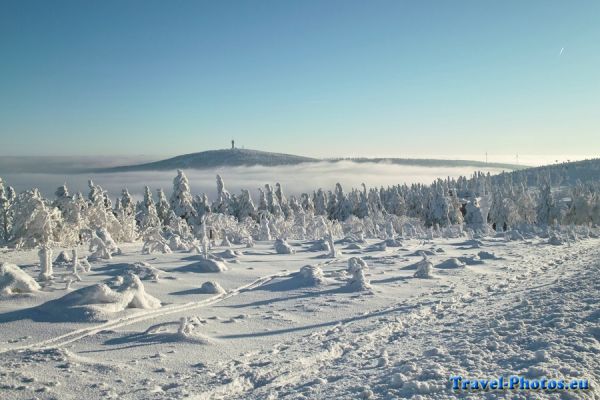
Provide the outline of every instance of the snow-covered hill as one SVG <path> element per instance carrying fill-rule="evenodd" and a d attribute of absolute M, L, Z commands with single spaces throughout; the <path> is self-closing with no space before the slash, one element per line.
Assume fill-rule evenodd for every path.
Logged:
<path fill-rule="evenodd" d="M 530 185 L 537 185 L 540 176 L 543 176 L 554 184 L 561 185 L 571 185 L 575 184 L 579 181 L 584 183 L 597 181 L 600 176 L 600 158 L 559 163 L 530 168 L 509 172 L 513 181 L 525 182 Z M 504 174 L 500 174 L 493 179 L 497 182 L 501 182 L 505 179 Z"/>
<path fill-rule="evenodd" d="M 95 168 L 91 172 L 119 172 L 184 169 L 207 169 L 219 167 L 252 166 L 258 165 L 263 166 L 272 166 L 293 165 L 303 163 L 320 162 L 324 161 L 334 163 L 342 161 L 350 161 L 356 163 L 374 163 L 429 167 L 470 167 L 482 169 L 494 168 L 512 171 L 523 167 L 518 165 L 502 163 L 486 163 L 478 161 L 465 160 L 429 159 L 405 158 L 342 158 L 320 159 L 294 155 L 236 148 L 230 149 L 212 150 L 188 154 L 154 162 L 105 168 Z"/>
<path fill-rule="evenodd" d="M 183 155 L 159 161 L 141 164 L 102 169 L 97 172 L 120 172 L 133 171 L 156 170 L 193 169 L 204 169 L 225 166 L 261 165 L 266 166 L 291 165 L 308 162 L 318 161 L 317 159 L 294 155 L 236 148 L 237 149 L 229 149 L 213 150 Z"/>

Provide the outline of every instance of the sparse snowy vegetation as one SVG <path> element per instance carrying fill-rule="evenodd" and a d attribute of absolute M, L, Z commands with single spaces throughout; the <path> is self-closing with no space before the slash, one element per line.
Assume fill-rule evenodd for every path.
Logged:
<path fill-rule="evenodd" d="M 259 189 L 258 207 L 254 205 L 250 191 L 244 189 L 239 196 L 229 193 L 221 176 L 217 176 L 217 198 L 211 203 L 206 194 L 194 195 L 189 180 L 181 169 L 174 179 L 169 203 L 162 189 L 158 189 L 156 201 L 149 186 L 145 188 L 143 199 L 136 203 L 126 188 L 113 205 L 106 191 L 90 180 L 87 200 L 79 193 L 71 195 L 66 185 L 57 188 L 55 200 L 44 199 L 36 188 L 17 195 L 0 180 L 0 244 L 18 248 L 30 248 L 49 244 L 66 246 L 88 242 L 94 249 L 91 259 L 107 259 L 119 251 L 116 243 L 146 239 L 148 252 L 163 252 L 193 249 L 192 241 L 202 237 L 202 221 L 206 222 L 211 240 L 218 240 L 223 246 L 256 240 L 270 240 L 274 237 L 293 239 L 328 239 L 330 231 L 333 235 L 342 236 L 357 232 L 368 237 L 381 237 L 391 248 L 400 246 L 399 237 L 419 235 L 426 231 L 428 236 L 460 233 L 468 229 L 478 234 L 528 229 L 533 226 L 577 225 L 600 224 L 600 188 L 596 181 L 577 182 L 564 186 L 556 186 L 570 180 L 557 178 L 556 167 L 528 172 L 521 171 L 494 176 L 477 173 L 470 177 L 439 179 L 429 186 L 417 184 L 368 189 L 366 185 L 346 192 L 339 183 L 332 192 L 320 189 L 312 193 L 286 197 L 280 184 Z M 330 257 L 336 252 L 329 242 Z"/>

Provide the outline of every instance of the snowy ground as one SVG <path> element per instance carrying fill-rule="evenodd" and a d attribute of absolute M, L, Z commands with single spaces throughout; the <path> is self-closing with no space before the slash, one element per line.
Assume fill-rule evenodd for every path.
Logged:
<path fill-rule="evenodd" d="M 291 242 L 297 254 L 275 254 L 272 242 L 258 242 L 254 248 L 232 247 L 242 253 L 220 273 L 201 273 L 194 270 L 197 256 L 179 252 L 163 255 L 141 255 L 141 243 L 123 246 L 124 255 L 92 264 L 92 271 L 66 289 L 64 267 L 55 267 L 55 281 L 33 295 L 4 295 L 0 301 L 0 399 L 91 399 L 110 398 L 133 399 L 244 399 L 405 398 L 504 397 L 502 392 L 454 394 L 449 388 L 448 376 L 494 377 L 519 374 L 532 377 L 589 378 L 593 389 L 600 381 L 600 251 L 600 239 L 587 239 L 559 246 L 548 245 L 545 239 L 518 241 L 490 238 L 475 242 L 462 239 L 408 240 L 385 251 L 366 249 L 377 241 L 370 241 L 360 250 L 344 250 L 345 244 L 337 245 L 343 254 L 335 260 L 323 258 L 324 252 L 308 252 L 309 243 Z M 143 260 L 162 271 L 158 282 L 143 280 L 146 292 L 162 301 L 160 309 L 130 309 L 112 314 L 107 322 L 85 322 L 76 313 L 67 312 L 62 296 L 121 274 L 126 264 Z M 360 255 L 367 263 L 372 291 L 354 292 L 346 288 L 348 258 Z M 12 252 L 3 250 L 0 260 L 16 264 L 33 277 L 39 274 L 36 251 Z M 306 264 L 320 265 L 326 278 L 324 284 L 312 287 L 295 273 Z M 434 279 L 414 279 L 415 266 L 422 258 L 417 251 L 430 250 L 435 275 Z M 600 398 L 597 388 L 585 393 L 554 394 L 527 392 L 527 398 Z M 192 317 L 200 340 L 192 340 L 177 333 L 181 317 Z M 203 281 L 217 281 L 227 293 L 203 294 L 199 289 Z M 473 257 L 482 251 L 495 254 L 498 259 Z M 468 263 L 458 268 L 453 257 Z M 214 255 L 226 249 L 214 248 Z"/>

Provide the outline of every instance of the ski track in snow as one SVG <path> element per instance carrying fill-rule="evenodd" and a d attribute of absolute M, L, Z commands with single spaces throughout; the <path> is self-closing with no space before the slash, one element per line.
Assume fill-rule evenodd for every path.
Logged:
<path fill-rule="evenodd" d="M 198 400 L 240 398 L 255 399 L 270 398 L 269 393 L 278 393 L 277 398 L 296 397 L 299 393 L 297 385 L 303 382 L 310 387 L 311 379 L 317 384 L 322 383 L 317 376 L 325 370 L 334 369 L 340 376 L 364 373 L 365 361 L 388 368 L 389 359 L 378 351 L 382 344 L 395 342 L 411 335 L 412 328 L 416 326 L 424 335 L 431 329 L 430 317 L 444 321 L 448 313 L 477 315 L 481 313 L 482 306 L 510 306 L 517 294 L 532 290 L 543 290 L 550 283 L 560 282 L 564 287 L 583 282 L 592 282 L 592 278 L 600 272 L 598 263 L 599 253 L 583 254 L 584 258 L 577 260 L 578 263 L 596 263 L 584 273 L 583 277 L 579 274 L 560 279 L 555 276 L 566 272 L 566 261 L 574 261 L 581 251 L 570 251 L 562 254 L 555 260 L 559 268 L 550 278 L 539 278 L 548 267 L 526 270 L 514 280 L 486 286 L 472 285 L 467 293 L 447 297 L 448 291 L 438 291 L 438 295 L 425 301 L 417 301 L 412 304 L 405 303 L 367 313 L 359 320 L 375 319 L 375 327 L 358 325 L 354 330 L 350 327 L 358 321 L 353 317 L 341 322 L 334 328 L 312 333 L 293 343 L 280 343 L 273 347 L 283 349 L 277 361 L 273 362 L 273 352 L 267 352 L 246 362 L 233 362 L 215 375 L 226 378 L 230 382 L 192 397 Z M 445 374 L 433 373 L 437 383 L 419 385 L 419 379 L 404 392 L 402 397 L 417 394 L 428 395 L 432 398 L 455 398 L 451 392 L 442 393 L 447 386 L 445 381 L 452 371 Z M 350 388 L 335 397 L 348 398 L 368 398 L 372 395 L 370 389 L 353 388 L 351 382 L 346 385 L 335 385 Z M 544 279 L 536 288 L 530 288 L 528 279 Z M 515 263 L 511 268 L 518 269 L 518 265 L 532 260 L 529 256 Z M 301 357 L 306 348 L 317 349 L 313 355 Z M 402 315 L 381 316 L 391 312 Z M 428 358 L 435 358 L 436 354 L 433 350 Z M 470 394 L 475 399 L 482 394 Z M 423 344 L 425 348 L 438 348 Z M 489 376 L 495 376 L 492 369 Z M 474 297 L 481 301 L 471 301 Z M 255 366 L 265 364 L 260 369 Z M 530 398 L 537 398 L 535 393 Z M 293 351 L 299 354 L 288 354 Z"/>
<path fill-rule="evenodd" d="M 103 323 L 98 325 L 73 331 L 63 335 L 36 343 L 10 348 L 0 349 L 0 354 L 13 351 L 32 350 L 40 350 L 61 347 L 76 341 L 96 334 L 104 330 L 120 328 L 129 325 L 147 320 L 180 312 L 188 311 L 205 306 L 211 305 L 237 295 L 245 291 L 250 290 L 265 284 L 275 278 L 289 276 L 289 272 L 268 275 L 260 278 L 259 278 L 248 284 L 239 287 L 229 292 L 211 297 L 201 301 L 170 305 L 153 310 L 138 312 L 132 315 Z"/>
<path fill-rule="evenodd" d="M 171 382 L 160 385 L 156 391 L 133 386 L 101 391 L 102 397 L 159 399 L 188 398 L 197 400 L 216 399 L 235 399 L 408 398 L 418 396 L 422 399 L 477 398 L 512 398 L 524 394 L 519 392 L 453 393 L 448 388 L 448 377 L 454 374 L 479 378 L 518 374 L 536 378 L 543 376 L 572 377 L 582 373 L 594 383 L 600 381 L 600 330 L 597 306 L 600 301 L 600 252 L 597 239 L 579 241 L 575 245 L 553 246 L 521 242 L 505 252 L 502 260 L 491 261 L 491 268 L 467 267 L 457 273 L 437 270 L 445 279 L 427 280 L 432 284 L 423 292 L 378 308 L 349 316 L 341 314 L 338 319 L 292 337 L 284 336 L 267 347 L 232 358 L 217 361 L 199 374 L 168 375 Z M 194 302 L 170 305 L 154 310 L 144 311 L 28 345 L 2 349 L 0 353 L 28 360 L 40 357 L 44 362 L 57 355 L 42 352 L 62 347 L 105 330 L 122 328 L 136 323 L 212 305 L 259 288 L 279 278 L 290 277 L 294 272 L 286 271 L 260 277 L 227 293 Z M 556 395 L 563 399 L 600 398 L 594 389 L 588 393 Z M 380 253 L 380 265 L 372 267 L 373 273 L 384 264 L 387 257 L 397 256 L 396 251 Z M 527 398 L 539 399 L 549 398 L 547 393 L 527 392 Z M 343 257 L 318 263 L 322 266 L 347 260 Z M 97 368 L 115 368 L 93 360 Z"/>

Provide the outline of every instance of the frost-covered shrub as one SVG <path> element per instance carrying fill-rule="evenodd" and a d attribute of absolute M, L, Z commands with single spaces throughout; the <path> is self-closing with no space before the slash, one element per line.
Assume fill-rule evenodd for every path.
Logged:
<path fill-rule="evenodd" d="M 302 280 L 303 283 L 309 286 L 317 286 L 323 283 L 325 278 L 324 277 L 322 269 L 318 266 L 311 265 L 307 265 L 302 267 L 298 273 L 298 277 Z"/>
<path fill-rule="evenodd" d="M 268 241 L 272 240 L 271 231 L 269 224 L 269 220 L 266 218 L 262 218 L 260 222 L 260 228 L 257 240 Z"/>
<path fill-rule="evenodd" d="M 438 268 L 443 269 L 451 269 L 464 268 L 466 264 L 462 261 L 456 258 L 450 258 L 435 266 Z"/>
<path fill-rule="evenodd" d="M 295 250 L 284 240 L 286 239 L 279 239 L 275 240 L 274 245 L 275 251 L 279 254 L 294 254 Z"/>
<path fill-rule="evenodd" d="M 126 269 L 137 276 L 142 280 L 149 280 L 154 282 L 158 282 L 160 278 L 162 271 L 154 267 L 150 264 L 142 261 L 138 261 L 127 265 Z"/>
<path fill-rule="evenodd" d="M 350 291 L 369 291 L 371 287 L 370 283 L 364 274 L 368 271 L 368 266 L 364 260 L 358 257 L 353 257 L 348 260 L 348 272 L 352 275 L 346 286 Z"/>
<path fill-rule="evenodd" d="M 416 271 L 414 275 L 415 278 L 428 279 L 434 278 L 433 273 L 433 265 L 426 255 L 423 254 L 423 258 L 418 264 L 417 262 L 417 267 Z"/>
<path fill-rule="evenodd" d="M 150 229 L 146 234 L 146 238 L 142 250 L 142 254 L 162 253 L 165 254 L 172 253 L 171 248 L 163 236 L 158 228 Z M 173 238 L 180 238 L 178 235 L 173 235 Z M 177 239 L 173 241 L 177 244 Z"/>
<path fill-rule="evenodd" d="M 118 247 L 110 234 L 107 229 L 103 228 L 99 228 L 98 230 L 92 233 L 92 237 L 90 241 L 89 250 L 91 253 L 89 257 L 90 260 L 107 259 L 111 259 L 112 256 L 121 254 L 120 248 Z"/>
<path fill-rule="evenodd" d="M 330 249 L 329 242 L 325 240 L 321 239 L 314 242 L 307 248 L 307 250 L 312 252 L 323 251 L 330 252 Z"/>
<path fill-rule="evenodd" d="M 177 332 L 177 336 L 186 341 L 199 344 L 206 344 L 210 343 L 210 339 L 204 335 L 201 334 L 197 329 L 200 325 L 197 321 L 197 319 L 185 317 L 181 317 L 179 327 Z"/>

